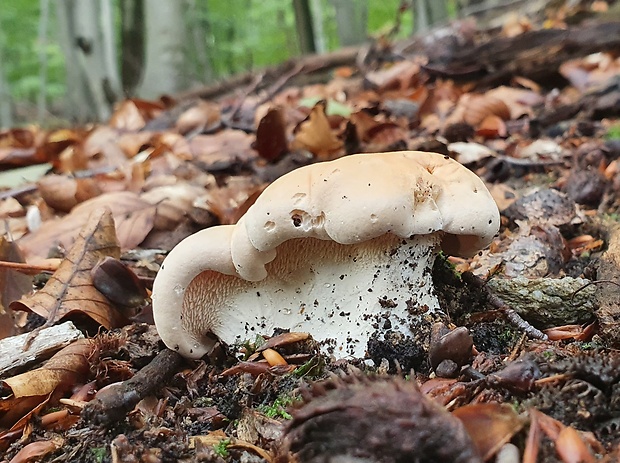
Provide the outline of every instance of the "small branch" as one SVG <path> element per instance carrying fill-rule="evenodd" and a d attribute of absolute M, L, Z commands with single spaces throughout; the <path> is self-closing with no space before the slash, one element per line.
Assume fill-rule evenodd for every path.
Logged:
<path fill-rule="evenodd" d="M 43 272 L 54 272 L 57 270 L 60 263 L 59 260 L 55 260 L 52 262 L 48 262 L 44 264 L 37 265 L 26 263 L 4 261 L 0 261 L 0 269 L 11 269 L 29 275 L 36 275 Z"/>
<path fill-rule="evenodd" d="M 124 419 L 127 413 L 131 411 L 139 401 L 164 385 L 167 379 L 176 372 L 177 367 L 181 364 L 182 358 L 177 352 L 166 348 L 158 354 L 152 361 L 129 380 L 108 386 L 102 389 L 96 394 L 95 399 L 88 403 L 84 408 L 81 415 L 83 420 L 95 424 L 105 425 Z"/>
<path fill-rule="evenodd" d="M 484 280 L 470 272 L 464 272 L 461 276 L 466 283 L 478 288 L 485 290 L 487 294 L 487 299 L 490 304 L 504 315 L 507 321 L 517 328 L 524 331 L 527 336 L 534 339 L 547 340 L 548 338 L 546 334 L 534 327 L 528 322 L 526 321 L 515 311 L 499 297 L 491 292 L 486 285 Z"/>

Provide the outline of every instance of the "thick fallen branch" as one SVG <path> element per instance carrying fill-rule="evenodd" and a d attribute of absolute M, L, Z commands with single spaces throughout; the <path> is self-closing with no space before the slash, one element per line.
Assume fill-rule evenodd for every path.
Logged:
<path fill-rule="evenodd" d="M 491 40 L 475 47 L 468 47 L 455 53 L 446 63 L 431 59 L 426 69 L 430 74 L 446 77 L 468 79 L 482 79 L 477 86 L 483 86 L 506 80 L 515 75 L 524 76 L 539 81 L 547 79 L 556 75 L 561 64 L 568 60 L 585 56 L 596 52 L 617 51 L 620 47 L 620 22 L 602 22 L 573 27 L 566 29 L 546 29 L 530 31 L 514 37 L 502 37 Z"/>
<path fill-rule="evenodd" d="M 295 75 L 304 74 L 330 69 L 336 67 L 354 64 L 361 49 L 360 47 L 346 47 L 330 53 L 317 55 L 309 55 L 290 60 L 280 65 L 266 69 L 261 72 L 264 76 L 261 83 L 278 81 L 281 77 L 293 72 Z M 206 99 L 216 97 L 234 90 L 240 87 L 251 85 L 256 78 L 257 71 L 253 71 L 233 76 L 226 80 L 210 85 L 180 93 L 172 97 L 178 101 L 200 98 Z"/>

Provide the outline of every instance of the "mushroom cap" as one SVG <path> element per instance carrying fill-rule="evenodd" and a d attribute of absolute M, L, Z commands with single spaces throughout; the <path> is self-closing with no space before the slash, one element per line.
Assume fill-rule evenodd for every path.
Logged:
<path fill-rule="evenodd" d="M 232 255 L 236 270 L 242 278 L 255 282 L 265 277 L 264 259 L 258 259 L 255 250 L 262 252 L 270 251 L 289 239 L 312 237 L 344 244 L 354 244 L 377 237 L 389 232 L 403 238 L 440 231 L 444 232 L 441 247 L 447 254 L 469 257 L 488 245 L 499 230 L 500 216 L 496 204 L 482 180 L 469 170 L 448 156 L 427 152 L 406 151 L 353 155 L 300 168 L 281 177 L 268 186 L 237 224 L 232 241 Z"/>

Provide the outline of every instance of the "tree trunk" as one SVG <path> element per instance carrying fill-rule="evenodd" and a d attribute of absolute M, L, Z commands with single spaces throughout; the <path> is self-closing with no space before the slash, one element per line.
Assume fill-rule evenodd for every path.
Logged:
<path fill-rule="evenodd" d="M 302 54 L 316 53 L 312 14 L 310 7 L 309 0 L 293 0 L 293 5 L 298 38 L 300 50 Z"/>
<path fill-rule="evenodd" d="M 46 46 L 47 48 L 47 32 L 49 20 L 49 0 L 40 0 L 40 12 L 38 34 L 39 58 L 40 69 L 39 72 L 39 84 L 40 86 L 37 98 L 37 120 L 41 123 L 44 119 L 46 115 L 47 85 L 47 77 L 48 63 Z"/>
<path fill-rule="evenodd" d="M 176 93 L 185 88 L 187 82 L 186 77 L 186 63 L 184 10 L 186 5 L 185 1 L 175 0 L 145 0 L 146 58 L 144 76 L 139 88 L 138 95 L 144 98 L 156 98 L 164 94 Z"/>
<path fill-rule="evenodd" d="M 361 44 L 366 41 L 367 37 L 368 4 L 366 0 L 332 0 L 335 10 L 338 37 L 340 46 L 349 46 Z"/>
<path fill-rule="evenodd" d="M 106 120 L 110 117 L 112 104 L 121 94 L 119 73 L 114 57 L 110 55 L 114 49 L 114 32 L 109 30 L 113 23 L 111 16 L 110 0 L 57 0 L 57 14 L 62 45 L 67 63 L 67 87 L 70 116 L 81 122 L 92 120 Z"/>
<path fill-rule="evenodd" d="M 145 49 L 144 38 L 145 34 L 144 17 L 144 0 L 124 0 L 120 2 L 121 16 L 121 53 L 122 85 L 126 94 L 133 95 L 142 78 L 144 69 L 145 53 Z"/>
<path fill-rule="evenodd" d="M 419 33 L 427 30 L 432 26 L 441 23 L 446 22 L 448 18 L 447 0 L 414 0 L 413 5 L 414 23 L 415 27 L 414 31 Z"/>

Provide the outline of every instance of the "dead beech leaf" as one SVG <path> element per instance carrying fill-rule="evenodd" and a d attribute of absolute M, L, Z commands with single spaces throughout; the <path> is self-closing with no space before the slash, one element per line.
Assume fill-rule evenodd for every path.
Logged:
<path fill-rule="evenodd" d="M 135 193 L 124 191 L 119 191 L 100 195 L 77 205 L 71 213 L 61 219 L 46 221 L 40 229 L 21 238 L 18 243 L 28 260 L 34 256 L 45 258 L 52 246 L 59 245 L 67 249 L 72 246 L 81 228 L 92 211 L 101 207 L 108 207 L 112 212 L 116 226 L 116 233 L 122 249 L 132 249 L 140 244 L 153 227 L 156 210 L 156 207 L 143 200 Z"/>
<path fill-rule="evenodd" d="M 175 125 L 176 129 L 183 135 L 194 131 L 201 131 L 214 125 L 220 121 L 220 110 L 218 105 L 212 102 L 201 100 L 196 105 L 184 111 L 178 118 Z"/>
<path fill-rule="evenodd" d="M 32 285 L 32 277 L 21 273 L 13 269 L 0 267 L 0 340 L 15 334 L 15 328 L 12 310 L 9 308 L 9 304 L 13 301 L 18 299 L 31 291 Z M 0 260 L 11 262 L 23 262 L 23 258 L 19 249 L 14 242 L 7 241 L 3 236 L 0 240 Z"/>
<path fill-rule="evenodd" d="M 92 284 L 91 269 L 103 258 L 109 256 L 119 259 L 120 255 L 120 248 L 116 237 L 112 213 L 106 209 L 98 209 L 91 214 L 70 251 L 57 270 L 42 289 L 31 295 L 25 296 L 10 305 L 13 310 L 30 310 L 48 319 L 47 323 L 51 324 L 73 313 L 85 314 L 99 324 L 108 329 L 123 326 L 127 321 Z"/>
<path fill-rule="evenodd" d="M 524 424 L 519 416 L 510 405 L 497 403 L 481 403 L 479 404 L 466 405 L 457 409 L 452 413 L 462 421 L 483 460 L 487 460 L 492 456 L 522 428 Z"/>
<path fill-rule="evenodd" d="M 27 463 L 40 460 L 47 455 L 55 451 L 64 444 L 64 439 L 60 437 L 56 437 L 50 440 L 40 441 L 29 443 L 23 448 L 11 459 L 9 463 Z"/>
<path fill-rule="evenodd" d="M 254 146 L 260 157 L 270 162 L 275 161 L 288 151 L 288 146 L 286 130 L 286 125 L 282 109 L 278 108 L 271 108 L 261 119 L 258 125 L 256 133 L 256 139 Z"/>
<path fill-rule="evenodd" d="M 343 142 L 333 133 L 328 119 L 325 113 L 326 102 L 321 99 L 312 109 L 308 118 L 300 123 L 295 132 L 295 136 L 292 145 L 292 149 L 304 149 L 312 153 L 321 160 L 330 159 L 332 155 L 342 148 Z"/>
<path fill-rule="evenodd" d="M 479 124 L 488 116 L 493 115 L 497 116 L 503 120 L 508 120 L 511 116 L 510 110 L 504 101 L 496 97 L 484 95 L 472 95 L 467 99 L 465 100 L 464 111 L 464 122 L 475 127 Z"/>
<path fill-rule="evenodd" d="M 92 178 L 83 178 L 79 179 L 58 175 L 46 175 L 37 182 L 37 187 L 43 199 L 47 205 L 57 210 L 64 212 L 68 212 L 79 203 L 101 194 L 101 190 Z"/>
<path fill-rule="evenodd" d="M 567 426 L 561 430 L 555 442 L 556 447 L 556 451 L 565 463 L 594 463 L 596 459 L 577 431 L 573 427 Z"/>
<path fill-rule="evenodd" d="M 486 116 L 480 123 L 476 131 L 476 134 L 483 137 L 488 139 L 501 137 L 502 138 L 507 136 L 507 128 L 505 123 L 503 119 L 496 115 L 492 114 Z"/>
<path fill-rule="evenodd" d="M 69 388 L 76 384 L 84 382 L 90 370 L 91 358 L 97 347 L 92 339 L 79 339 L 55 354 L 41 367 L 3 380 L 2 382 L 9 387 L 13 393 L 13 398 L 17 399 L 34 396 L 46 396 L 60 388 Z"/>

